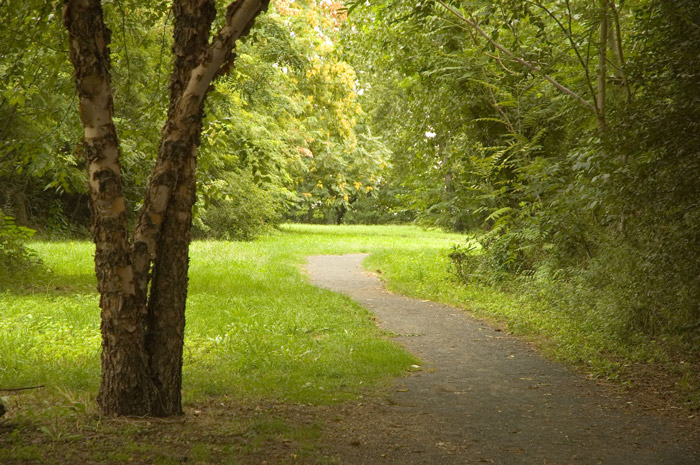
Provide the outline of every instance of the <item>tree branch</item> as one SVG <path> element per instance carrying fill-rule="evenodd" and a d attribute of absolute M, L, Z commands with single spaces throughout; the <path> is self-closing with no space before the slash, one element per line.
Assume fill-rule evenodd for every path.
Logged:
<path fill-rule="evenodd" d="M 43 388 L 46 386 L 44 385 L 37 385 L 35 386 L 31 386 L 16 388 L 0 388 L 0 392 L 16 392 L 20 391 L 36 389 Z"/>
<path fill-rule="evenodd" d="M 510 120 L 506 114 L 498 103 L 496 98 L 491 87 L 487 86 L 490 95 L 493 103 L 493 106 L 504 119 L 506 127 L 514 134 L 518 132 L 515 129 Z"/>
<path fill-rule="evenodd" d="M 582 67 L 586 77 L 586 82 L 593 99 L 595 99 L 596 93 L 593 87 L 590 74 L 588 67 L 579 51 L 578 47 L 573 39 L 573 35 L 571 29 L 571 19 L 570 17 L 571 13 L 568 9 L 569 17 L 569 26 L 568 30 L 554 14 L 544 5 L 539 2 L 534 1 L 528 2 L 542 9 L 556 22 L 567 38 L 571 45 L 576 55 L 578 60 Z"/>
<path fill-rule="evenodd" d="M 610 0 L 609 3 L 613 16 L 615 29 L 614 38 L 615 45 L 613 51 L 619 61 L 617 69 L 619 73 L 626 91 L 627 99 L 628 102 L 632 102 L 633 98 L 630 86 L 625 73 L 625 59 L 623 51 L 620 21 L 620 14 L 614 0 Z"/>
<path fill-rule="evenodd" d="M 492 45 L 505 54 L 527 68 L 539 74 L 561 92 L 575 99 L 595 114 L 597 114 L 596 108 L 589 102 L 573 91 L 569 89 L 544 72 L 540 66 L 529 62 L 517 56 L 501 45 L 493 40 L 476 22 L 465 17 L 453 8 L 446 4 L 441 0 L 435 0 L 457 18 L 461 21 L 467 24 L 473 28 Z"/>
<path fill-rule="evenodd" d="M 132 251 L 135 272 L 138 277 L 138 289 L 145 293 L 148 282 L 148 270 L 157 253 L 157 244 L 164 217 L 172 195 L 178 184 L 178 177 L 185 163 L 194 163 L 194 154 L 191 147 L 198 145 L 199 125 L 196 121 L 198 116 L 203 110 L 204 100 L 213 80 L 230 61 L 236 40 L 248 33 L 257 15 L 266 8 L 267 3 L 260 0 L 238 0 L 227 7 L 226 22 L 213 38 L 210 44 L 202 43 L 196 51 L 189 50 L 189 54 L 199 55 L 195 62 L 180 63 L 180 69 L 174 70 L 171 85 L 171 104 L 168 114 L 168 120 L 162 132 L 160 149 L 134 236 Z M 208 24 L 214 19 L 207 12 Z"/>
<path fill-rule="evenodd" d="M 600 0 L 600 37 L 598 53 L 598 89 L 596 103 L 599 128 L 604 129 L 606 124 L 605 119 L 606 109 L 607 65 L 608 22 L 607 7 L 608 7 L 607 0 Z"/>

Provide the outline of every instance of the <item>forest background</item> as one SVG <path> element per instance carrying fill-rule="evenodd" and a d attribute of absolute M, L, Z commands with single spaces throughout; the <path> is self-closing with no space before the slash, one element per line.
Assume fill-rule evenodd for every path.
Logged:
<path fill-rule="evenodd" d="M 250 241 L 285 221 L 332 223 L 414 223 L 468 233 L 471 240 L 449 252 L 455 276 L 463 282 L 521 294 L 545 313 L 575 317 L 631 346 L 654 344 L 669 354 L 695 408 L 699 407 L 697 350 L 700 339 L 700 121 L 700 11 L 693 0 L 559 1 L 468 0 L 451 6 L 432 1 L 388 2 L 281 1 L 274 2 L 237 51 L 236 67 L 219 81 L 208 99 L 200 153 L 194 228 L 195 236 Z M 0 64 L 0 284 L 10 287 L 17 276 L 39 272 L 33 252 L 22 245 L 35 230 L 44 238 L 88 236 L 89 217 L 79 119 L 59 1 L 0 0 Z M 158 131 L 166 116 L 171 18 L 167 2 L 105 1 L 106 18 L 111 25 L 115 120 L 121 141 L 125 196 L 137 211 L 158 146 Z"/>

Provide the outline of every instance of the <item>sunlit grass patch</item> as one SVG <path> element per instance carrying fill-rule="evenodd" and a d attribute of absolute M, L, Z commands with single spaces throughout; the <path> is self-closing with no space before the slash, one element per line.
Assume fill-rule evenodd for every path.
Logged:
<path fill-rule="evenodd" d="M 461 237 L 413 227 L 341 227 L 286 225 L 277 232 L 255 242 L 201 241 L 192 243 L 184 364 L 184 396 L 190 402 L 207 395 L 234 394 L 243 398 L 265 398 L 314 403 L 346 399 L 357 395 L 363 388 L 402 373 L 415 360 L 376 328 L 368 312 L 345 297 L 310 286 L 299 268 L 307 255 L 327 253 L 349 253 L 395 250 L 444 249 Z M 88 242 L 67 241 L 63 242 L 35 242 L 30 245 L 40 255 L 50 272 L 30 281 L 23 281 L 0 296 L 0 388 L 43 384 L 50 388 L 96 391 L 99 381 L 99 355 L 100 347 L 98 298 L 93 270 L 94 245 Z"/>

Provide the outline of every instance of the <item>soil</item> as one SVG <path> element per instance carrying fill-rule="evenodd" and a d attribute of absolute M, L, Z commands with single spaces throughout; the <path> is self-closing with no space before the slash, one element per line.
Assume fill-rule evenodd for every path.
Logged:
<path fill-rule="evenodd" d="M 592 464 L 681 465 L 700 464 L 700 444 L 696 421 L 679 421 L 644 409 L 636 399 L 608 385 L 602 385 L 566 367 L 543 358 L 530 345 L 498 328 L 475 319 L 462 310 L 427 301 L 413 299 L 388 292 L 378 278 L 360 267 L 366 254 L 309 257 L 306 269 L 312 284 L 348 295 L 375 314 L 380 327 L 397 335 L 395 340 L 421 359 L 421 365 L 410 375 L 395 382 L 389 391 L 360 404 L 329 407 L 322 448 L 325 454 L 343 464 L 477 464 L 481 463 L 514 464 Z"/>

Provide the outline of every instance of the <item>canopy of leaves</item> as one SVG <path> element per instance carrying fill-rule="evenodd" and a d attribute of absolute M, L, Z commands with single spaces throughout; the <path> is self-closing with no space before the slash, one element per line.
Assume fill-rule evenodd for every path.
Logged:
<path fill-rule="evenodd" d="M 346 55 L 358 72 L 361 103 L 371 117 L 371 128 L 387 143 L 393 154 L 388 182 L 396 193 L 394 211 L 410 211 L 422 222 L 461 230 L 479 228 L 485 253 L 475 257 L 457 253 L 462 278 L 496 283 L 517 276 L 529 282 L 560 280 L 575 293 L 588 293 L 593 311 L 608 313 L 621 330 L 640 330 L 650 334 L 671 333 L 695 339 L 700 322 L 700 244 L 699 137 L 700 111 L 698 59 L 700 12 L 694 2 L 637 0 L 624 2 L 469 0 L 444 4 L 436 0 L 396 2 L 378 1 L 352 3 L 343 44 Z"/>
<path fill-rule="evenodd" d="M 361 122 L 363 114 L 355 96 L 355 70 L 341 60 L 334 44 L 345 17 L 338 3 L 276 2 L 258 23 L 250 37 L 238 49 L 237 67 L 219 81 L 209 101 L 201 151 L 195 228 L 202 234 L 250 238 L 286 217 L 302 216 L 334 221 L 340 208 L 348 211 L 356 198 L 372 194 L 386 165 L 387 149 Z M 2 58 L 0 62 L 0 203 L 23 224 L 30 224 L 46 232 L 66 232 L 86 227 L 89 221 L 79 140 L 79 127 L 65 35 L 60 22 L 60 2 L 51 0 L 24 2 L 9 0 L 0 3 Z M 169 2 L 146 3 L 132 0 L 104 3 L 106 20 L 112 31 L 112 76 L 115 104 L 115 121 L 121 142 L 124 189 L 133 213 L 139 207 L 158 145 L 158 127 L 164 123 L 171 61 L 169 46 L 172 24 Z M 226 228 L 236 222 L 263 225 L 242 234 L 233 234 Z M 222 223 L 215 221 L 224 210 L 235 216 Z"/>

